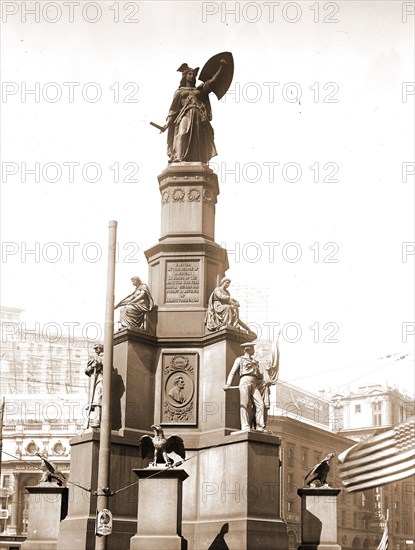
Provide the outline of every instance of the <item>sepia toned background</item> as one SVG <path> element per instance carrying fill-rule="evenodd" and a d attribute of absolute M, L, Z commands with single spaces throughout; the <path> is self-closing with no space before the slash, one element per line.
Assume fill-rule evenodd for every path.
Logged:
<path fill-rule="evenodd" d="M 26 325 L 63 330 L 73 326 L 80 335 L 88 324 L 104 323 L 107 224 L 110 219 L 118 220 L 119 260 L 117 266 L 116 301 L 131 292 L 130 277 L 135 274 L 148 281 L 144 251 L 158 241 L 160 224 L 160 199 L 156 176 L 167 166 L 165 137 L 148 123 L 163 124 L 180 77 L 177 69 L 183 62 L 201 68 L 210 57 L 222 51 L 231 51 L 235 61 L 234 82 L 224 99 L 211 98 L 218 155 L 210 164 L 218 173 L 220 189 L 216 219 L 216 241 L 228 249 L 232 295 L 241 302 L 241 315 L 266 339 L 274 339 L 281 327 L 281 379 L 312 391 L 387 382 L 414 393 L 413 359 L 414 327 L 413 300 L 413 97 L 413 2 L 100 2 L 3 2 L 2 75 L 2 305 L 24 309 Z M 86 336 L 100 337 L 92 330 Z"/>

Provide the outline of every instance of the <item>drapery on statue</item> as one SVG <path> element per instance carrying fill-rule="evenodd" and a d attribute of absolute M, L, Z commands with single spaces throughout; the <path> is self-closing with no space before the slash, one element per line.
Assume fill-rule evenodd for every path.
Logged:
<path fill-rule="evenodd" d="M 121 307 L 120 314 L 120 323 L 122 328 L 133 327 L 144 328 L 146 314 L 152 310 L 154 306 L 153 298 L 147 285 L 143 283 L 139 277 L 132 277 L 131 280 L 133 284 L 136 288 L 133 293 L 129 295 L 118 303 L 115 307 L 116 309 Z"/>
<path fill-rule="evenodd" d="M 231 280 L 225 277 L 221 281 L 219 286 L 215 288 L 210 297 L 208 303 L 208 307 L 205 318 L 205 324 L 208 330 L 211 331 L 219 330 L 227 326 L 231 326 L 242 329 L 251 334 L 255 334 L 245 323 L 240 320 L 239 315 L 239 309 L 240 305 L 238 301 L 232 298 L 228 290 Z"/>
<path fill-rule="evenodd" d="M 91 381 L 89 393 L 89 402 L 87 408 L 87 418 L 86 429 L 89 427 L 100 427 L 102 402 L 103 368 L 103 358 L 104 346 L 101 344 L 94 345 L 95 357 L 88 361 L 85 371 L 86 375 L 91 378 Z M 90 416 L 94 413 L 92 417 Z"/>
<path fill-rule="evenodd" d="M 231 52 L 224 52 L 214 56 L 206 63 L 201 72 L 199 78 L 203 83 L 196 87 L 196 79 L 199 68 L 194 69 L 183 63 L 177 70 L 183 74 L 179 86 L 174 95 L 165 126 L 150 123 L 162 132 L 168 129 L 167 144 L 167 150 L 169 158 L 169 163 L 180 162 L 197 162 L 208 163 L 211 158 L 217 154 L 214 139 L 214 132 L 210 122 L 212 118 L 212 112 L 208 93 L 214 92 L 219 100 L 226 93 L 232 81 L 233 75 L 233 58 Z"/>

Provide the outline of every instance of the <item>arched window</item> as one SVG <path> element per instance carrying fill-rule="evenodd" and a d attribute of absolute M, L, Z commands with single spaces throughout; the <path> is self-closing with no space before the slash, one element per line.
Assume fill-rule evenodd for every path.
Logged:
<path fill-rule="evenodd" d="M 298 545 L 297 535 L 295 531 L 293 530 L 288 530 L 288 549 L 291 550 L 296 550 Z"/>
<path fill-rule="evenodd" d="M 361 547 L 361 545 L 359 537 L 356 536 L 353 540 L 352 544 L 352 548 L 355 549 L 360 549 Z"/>
<path fill-rule="evenodd" d="M 60 440 L 53 445 L 52 450 L 54 454 L 58 455 L 62 455 L 65 453 L 66 449 L 63 445 Z"/>
<path fill-rule="evenodd" d="M 39 448 L 33 440 L 31 440 L 26 447 L 26 452 L 29 454 L 33 455 L 40 450 L 39 449 Z"/>

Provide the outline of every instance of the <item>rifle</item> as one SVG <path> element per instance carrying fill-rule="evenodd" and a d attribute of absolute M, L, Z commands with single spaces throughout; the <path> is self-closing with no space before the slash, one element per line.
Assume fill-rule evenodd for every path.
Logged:
<path fill-rule="evenodd" d="M 96 366 L 95 367 L 94 371 L 93 384 L 90 402 L 89 401 L 88 408 L 86 425 L 84 429 L 88 429 L 89 427 L 90 419 L 90 415 L 92 411 L 96 385 L 98 374 Z"/>

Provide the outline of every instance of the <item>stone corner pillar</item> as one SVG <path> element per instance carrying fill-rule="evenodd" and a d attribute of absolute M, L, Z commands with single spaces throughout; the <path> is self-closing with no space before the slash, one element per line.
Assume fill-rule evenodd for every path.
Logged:
<path fill-rule="evenodd" d="M 337 543 L 337 507 L 336 499 L 341 489 L 325 488 L 298 488 L 297 493 L 301 498 L 301 543 L 298 550 L 341 550 L 341 548 Z"/>
<path fill-rule="evenodd" d="M 139 479 L 138 491 L 139 495 L 138 502 L 138 517 L 137 534 L 131 538 L 130 550 L 158 550 L 162 548 L 166 550 L 183 550 L 187 548 L 187 542 L 182 536 L 182 483 L 188 476 L 187 472 L 182 469 L 174 468 L 147 468 L 133 470 Z"/>
<path fill-rule="evenodd" d="M 29 493 L 29 511 L 27 539 L 22 545 L 22 550 L 56 550 L 60 523 L 66 516 L 68 508 L 68 488 L 55 485 L 51 483 L 45 483 L 44 485 L 32 486 L 27 486 L 26 489 Z"/>

